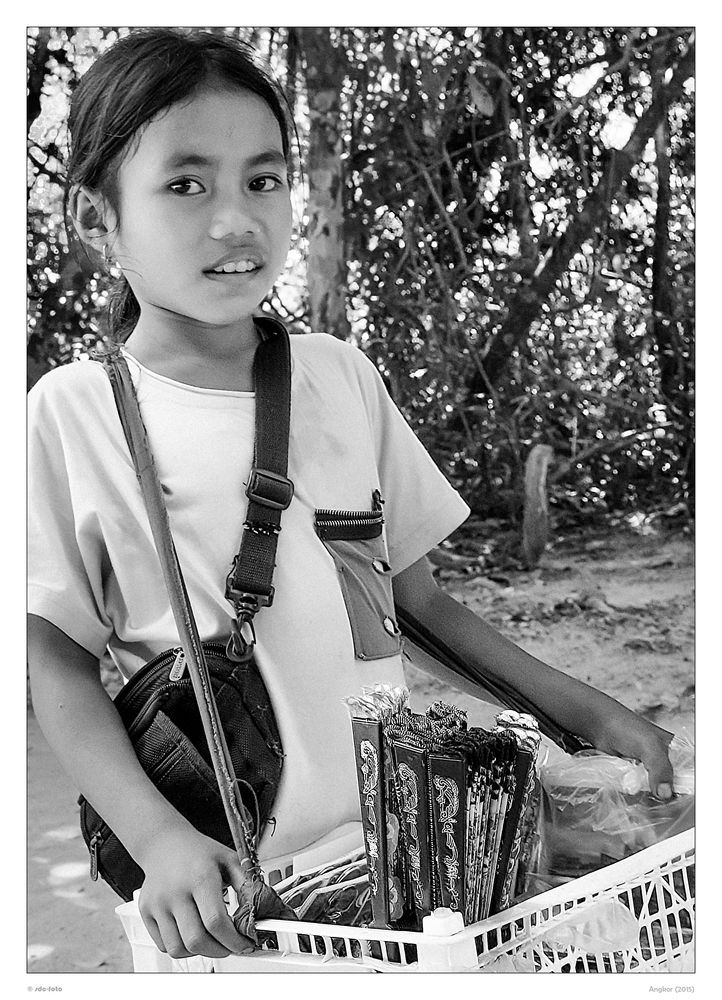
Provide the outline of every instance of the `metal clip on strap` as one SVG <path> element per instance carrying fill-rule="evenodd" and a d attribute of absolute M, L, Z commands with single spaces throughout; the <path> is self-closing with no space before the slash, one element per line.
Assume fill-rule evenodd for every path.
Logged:
<path fill-rule="evenodd" d="M 253 652 L 256 640 L 253 618 L 260 608 L 271 606 L 276 589 L 271 585 L 269 594 L 265 595 L 236 590 L 233 586 L 233 579 L 239 555 L 235 557 L 233 569 L 227 580 L 225 596 L 233 604 L 236 619 L 231 621 L 231 633 L 227 644 L 226 651 L 228 658 L 236 662 L 243 662 L 249 659 Z M 245 637 L 242 631 L 246 624 L 250 629 L 250 640 Z"/>
<path fill-rule="evenodd" d="M 255 630 L 253 624 L 252 616 L 245 619 L 238 618 L 231 621 L 231 632 L 226 647 L 226 654 L 228 658 L 234 662 L 242 663 L 250 659 L 256 642 Z M 244 625 L 248 625 L 251 635 L 250 641 L 245 638 L 241 631 Z"/>

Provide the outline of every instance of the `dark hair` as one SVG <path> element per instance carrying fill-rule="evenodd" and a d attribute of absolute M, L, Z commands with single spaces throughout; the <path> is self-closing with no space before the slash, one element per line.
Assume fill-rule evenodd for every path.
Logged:
<path fill-rule="evenodd" d="M 124 151 L 140 130 L 166 108 L 189 97 L 205 84 L 228 85 L 256 93 L 266 102 L 279 123 L 284 155 L 290 164 L 293 120 L 283 91 L 252 46 L 230 36 L 207 31 L 157 27 L 134 30 L 114 44 L 98 58 L 80 80 L 73 93 L 68 121 L 69 141 L 65 201 L 66 221 L 71 194 L 80 184 L 102 192 L 117 211 L 117 171 Z M 139 305 L 126 279 L 121 277 L 112 291 L 109 309 L 110 334 L 121 341 L 130 334 L 139 316 Z"/>

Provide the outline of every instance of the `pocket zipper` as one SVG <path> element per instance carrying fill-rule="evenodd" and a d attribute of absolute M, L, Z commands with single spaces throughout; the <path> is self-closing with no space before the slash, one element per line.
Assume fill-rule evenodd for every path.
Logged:
<path fill-rule="evenodd" d="M 381 527 L 384 522 L 382 508 L 384 502 L 379 490 L 373 490 L 373 509 L 369 511 L 319 508 L 315 510 L 315 526 L 320 538 L 341 538 L 348 537 L 353 538 L 358 530 L 374 532 L 374 535 L 362 535 L 358 537 L 371 537 L 381 533 Z M 348 536 L 338 533 L 348 530 L 352 533 Z"/>
<path fill-rule="evenodd" d="M 96 832 L 91 838 L 89 845 L 90 861 L 90 877 L 92 881 L 98 881 L 98 851 L 103 841 L 103 837 L 100 832 Z"/>

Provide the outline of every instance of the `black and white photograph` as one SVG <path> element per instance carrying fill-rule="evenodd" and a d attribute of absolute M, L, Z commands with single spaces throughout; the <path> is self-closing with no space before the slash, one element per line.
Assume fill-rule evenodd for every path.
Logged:
<path fill-rule="evenodd" d="M 27 58 L 27 486 L 26 989 L 112 983 L 174 991 L 188 974 L 333 974 L 451 974 L 463 993 L 473 973 L 522 976 L 518 990 L 553 982 L 528 976 L 651 974 L 641 991 L 693 991 L 698 958 L 695 934 L 695 449 L 696 181 L 696 25 L 606 23 L 598 7 L 599 25 L 306 26 L 35 25 L 22 28 Z"/>

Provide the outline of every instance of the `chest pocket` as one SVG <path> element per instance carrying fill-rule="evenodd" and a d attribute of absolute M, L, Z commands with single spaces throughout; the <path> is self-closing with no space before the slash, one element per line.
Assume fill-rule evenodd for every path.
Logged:
<path fill-rule="evenodd" d="M 395 620 L 390 566 L 388 562 L 383 535 L 382 497 L 376 489 L 372 498 L 372 510 L 344 510 L 316 509 L 314 518 L 315 530 L 334 560 L 350 624 L 356 658 L 364 660 L 388 657 L 400 652 L 400 631 Z"/>

